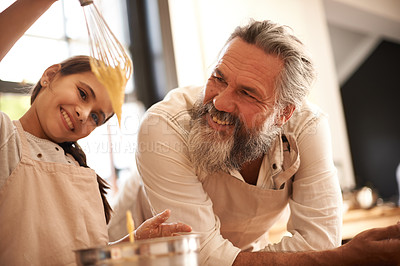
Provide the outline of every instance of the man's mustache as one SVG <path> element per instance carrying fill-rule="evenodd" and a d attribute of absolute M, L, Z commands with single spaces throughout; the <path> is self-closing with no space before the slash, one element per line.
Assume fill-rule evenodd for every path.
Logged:
<path fill-rule="evenodd" d="M 232 124 L 236 126 L 234 127 L 240 126 L 243 124 L 240 118 L 236 115 L 226 112 L 217 110 L 212 102 L 208 102 L 208 103 L 202 105 L 200 109 L 200 116 L 204 116 L 207 112 L 208 113 L 212 116 L 217 118 L 218 120 L 227 122 L 228 124 Z"/>

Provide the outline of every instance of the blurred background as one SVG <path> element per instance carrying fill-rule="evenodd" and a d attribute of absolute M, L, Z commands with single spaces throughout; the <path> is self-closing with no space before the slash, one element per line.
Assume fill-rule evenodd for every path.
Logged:
<path fill-rule="evenodd" d="M 122 128 L 117 127 L 116 118 L 79 142 L 87 154 L 89 165 L 112 184 L 115 194 L 135 167 L 136 134 L 141 117 L 147 108 L 164 97 L 167 92 L 175 87 L 196 84 L 204 84 L 210 73 L 219 51 L 234 28 L 252 18 L 259 20 L 269 19 L 290 26 L 308 48 L 315 62 L 319 74 L 309 99 L 316 103 L 328 114 L 332 133 L 334 161 L 338 170 L 341 187 L 344 192 L 369 186 L 385 201 L 398 203 L 399 189 L 396 172 L 400 163 L 400 129 L 398 103 L 400 96 L 400 66 L 400 1 L 396 0 L 167 0 L 94 0 L 114 33 L 126 47 L 132 57 L 134 65 L 134 74 L 127 86 Z M 0 110 L 5 112 L 13 119 L 18 119 L 29 106 L 29 97 L 26 92 L 30 85 L 37 82 L 45 69 L 49 66 L 75 54 L 90 54 L 83 12 L 77 0 L 59 0 L 32 27 L 17 43 L 0 63 Z M 0 12 L 9 6 L 14 0 L 0 0 Z"/>

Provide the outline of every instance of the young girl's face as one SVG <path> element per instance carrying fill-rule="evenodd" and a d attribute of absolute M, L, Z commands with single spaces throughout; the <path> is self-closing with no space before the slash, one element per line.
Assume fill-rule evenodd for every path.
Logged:
<path fill-rule="evenodd" d="M 76 141 L 87 136 L 98 126 L 102 125 L 109 117 L 113 115 L 113 111 L 110 99 L 105 87 L 100 83 L 92 72 L 85 72 L 64 76 L 57 74 L 51 79 L 42 78 L 41 82 L 42 88 L 39 94 L 33 103 L 32 107 L 35 106 L 38 120 L 39 121 L 37 129 L 41 138 L 45 138 L 53 141 L 59 143 L 67 141 Z"/>

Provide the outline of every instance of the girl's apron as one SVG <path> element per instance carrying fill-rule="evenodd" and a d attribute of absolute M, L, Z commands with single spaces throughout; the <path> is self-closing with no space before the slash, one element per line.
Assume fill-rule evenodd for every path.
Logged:
<path fill-rule="evenodd" d="M 268 231 L 271 227 L 279 218 L 282 212 L 287 205 L 289 197 L 291 193 L 292 178 L 299 167 L 300 160 L 297 151 L 297 147 L 290 147 L 286 137 L 283 146 L 283 161 L 282 170 L 277 175 L 273 177 L 277 189 L 264 189 L 244 182 L 226 173 L 220 173 L 209 176 L 203 181 L 203 187 L 212 200 L 214 213 L 219 217 L 221 226 L 220 230 L 223 237 L 228 240 L 235 246 L 240 248 L 244 251 L 256 251 L 268 244 Z"/>
<path fill-rule="evenodd" d="M 101 197 L 96 179 L 96 174 L 92 169 L 58 163 L 43 162 L 30 159 L 30 151 L 28 142 L 19 120 L 14 122 L 21 140 L 21 160 L 0 191 L 0 265 L 62 265 L 75 264 L 75 256 L 73 251 L 78 249 L 106 245 L 108 240 L 105 217 Z"/>

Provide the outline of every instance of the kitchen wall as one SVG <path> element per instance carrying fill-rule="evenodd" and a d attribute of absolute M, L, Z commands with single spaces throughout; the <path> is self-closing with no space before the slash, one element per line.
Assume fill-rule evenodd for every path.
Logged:
<path fill-rule="evenodd" d="M 397 100 L 399 96 L 399 89 L 398 63 L 400 56 L 400 0 L 323 0 L 324 4 L 338 79 L 341 89 L 353 162 L 356 183 L 357 187 L 370 186 L 377 192 L 381 198 L 388 201 L 397 202 L 399 181 L 396 182 L 396 168 L 400 161 L 399 145 L 400 141 L 400 124 L 392 122 L 398 120 Z"/>

